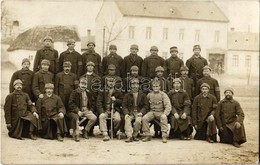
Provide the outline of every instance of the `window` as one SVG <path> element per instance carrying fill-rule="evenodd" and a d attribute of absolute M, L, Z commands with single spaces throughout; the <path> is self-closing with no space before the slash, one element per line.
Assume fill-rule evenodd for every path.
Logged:
<path fill-rule="evenodd" d="M 215 31 L 214 41 L 217 43 L 219 42 L 220 32 L 221 31 Z"/>
<path fill-rule="evenodd" d="M 150 27 L 146 27 L 146 39 L 151 39 L 152 28 Z"/>
<path fill-rule="evenodd" d="M 200 30 L 196 30 L 195 33 L 195 41 L 199 41 L 200 37 Z"/>
<path fill-rule="evenodd" d="M 233 55 L 233 60 L 232 61 L 233 63 L 231 64 L 235 67 L 238 67 L 239 63 L 239 59 L 238 55 Z"/>
<path fill-rule="evenodd" d="M 163 28 L 163 40 L 167 40 L 168 38 L 168 28 Z"/>
<path fill-rule="evenodd" d="M 33 61 L 33 56 L 31 55 L 29 55 L 28 59 L 31 61 Z"/>
<path fill-rule="evenodd" d="M 168 56 L 168 52 L 162 52 L 162 58 L 164 58 L 166 60 Z"/>
<path fill-rule="evenodd" d="M 133 26 L 129 26 L 129 39 L 134 39 L 134 37 L 135 27 Z"/>
<path fill-rule="evenodd" d="M 251 66 L 251 56 L 249 55 L 248 54 L 245 58 L 245 67 L 246 67 L 250 68 Z"/>
<path fill-rule="evenodd" d="M 184 40 L 184 29 L 179 29 L 179 40 Z"/>

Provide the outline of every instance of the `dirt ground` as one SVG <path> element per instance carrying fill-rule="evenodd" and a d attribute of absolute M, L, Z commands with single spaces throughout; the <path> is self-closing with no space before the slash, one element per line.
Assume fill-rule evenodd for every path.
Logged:
<path fill-rule="evenodd" d="M 259 153 L 258 149 L 259 145 L 259 109 L 258 107 L 259 97 L 237 97 L 236 99 L 240 102 L 246 116 L 244 123 L 245 123 L 247 138 L 247 142 L 242 144 L 240 148 L 236 148 L 231 145 L 216 143 L 212 144 L 205 141 L 201 141 L 193 140 L 189 141 L 173 140 L 169 140 L 166 144 L 162 143 L 161 139 L 153 139 L 149 142 L 143 142 L 141 141 L 127 144 L 122 140 L 115 139 L 104 143 L 101 136 L 93 137 L 88 140 L 82 140 L 78 143 L 69 138 L 65 138 L 64 142 L 59 142 L 56 140 L 47 140 L 39 138 L 35 141 L 28 139 L 22 140 L 24 141 L 13 139 L 8 137 L 2 112 L 1 123 L 2 127 L 1 132 L 1 163 L 6 164 L 156 164 L 203 163 L 231 163 L 256 164 L 259 160 Z M 95 130 L 99 128 L 96 126 Z"/>

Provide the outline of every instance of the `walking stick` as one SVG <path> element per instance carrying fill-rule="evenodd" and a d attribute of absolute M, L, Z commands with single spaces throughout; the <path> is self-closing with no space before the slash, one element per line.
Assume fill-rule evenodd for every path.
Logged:
<path fill-rule="evenodd" d="M 111 138 L 113 141 L 113 117 L 114 105 L 114 101 L 112 101 L 111 110 L 111 129 L 110 127 L 111 131 Z"/>

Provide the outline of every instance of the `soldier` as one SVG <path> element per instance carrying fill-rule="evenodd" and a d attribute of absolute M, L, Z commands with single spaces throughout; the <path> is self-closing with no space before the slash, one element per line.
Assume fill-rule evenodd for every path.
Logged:
<path fill-rule="evenodd" d="M 186 91 L 188 95 L 191 102 L 191 103 L 193 102 L 195 89 L 193 79 L 189 78 L 188 75 L 189 68 L 186 66 L 182 66 L 180 69 L 181 75 L 180 79 L 182 82 L 182 87 L 184 91 Z"/>
<path fill-rule="evenodd" d="M 58 62 L 59 62 L 58 57 L 58 51 L 52 48 L 53 39 L 49 36 L 46 36 L 43 41 L 44 41 L 44 47 L 42 49 L 38 50 L 35 57 L 33 71 L 36 72 L 40 70 L 41 61 L 44 59 L 46 59 L 50 61 L 50 66 L 49 71 L 53 73 L 54 74 L 58 73 L 59 69 Z"/>
<path fill-rule="evenodd" d="M 83 70 L 82 61 L 82 57 L 79 52 L 75 51 L 74 46 L 75 48 L 75 40 L 73 39 L 69 39 L 67 42 L 68 49 L 60 54 L 59 61 L 59 71 L 62 71 L 64 66 L 63 65 L 65 61 L 70 61 L 71 65 L 71 72 L 77 75 L 78 77 L 82 75 L 83 73 L 82 68 Z"/>
<path fill-rule="evenodd" d="M 53 135 L 54 130 L 56 130 L 57 140 L 61 142 L 63 141 L 63 139 L 62 135 L 67 132 L 67 129 L 66 124 L 64 118 L 65 110 L 64 106 L 60 97 L 54 94 L 53 93 L 54 89 L 54 85 L 50 83 L 46 83 L 48 84 L 45 84 L 45 93 L 43 97 L 44 98 L 39 98 L 36 103 L 36 107 L 39 112 L 42 125 L 42 130 L 41 134 L 43 138 L 52 139 L 56 136 Z"/>
<path fill-rule="evenodd" d="M 178 48 L 175 46 L 174 46 L 170 48 L 170 51 L 171 57 L 168 58 L 165 63 L 166 63 L 166 75 L 172 75 L 172 77 L 176 78 L 180 77 L 180 69 L 182 65 L 183 67 L 184 63 L 182 59 L 181 59 L 177 56 L 178 54 Z"/>
<path fill-rule="evenodd" d="M 130 69 L 130 73 L 126 75 L 128 76 L 125 78 L 123 84 L 124 82 L 124 92 L 126 93 L 131 91 L 130 82 L 131 79 L 136 78 L 139 80 L 139 85 L 142 90 L 143 90 L 142 83 L 144 82 L 144 78 L 139 75 L 138 72 L 139 74 L 139 69 L 138 67 L 134 65 L 134 67 L 133 65 Z"/>
<path fill-rule="evenodd" d="M 189 69 L 189 74 L 188 74 L 190 78 L 192 78 L 194 82 L 195 87 L 196 86 L 197 80 L 198 80 L 203 77 L 203 67 L 207 65 L 208 65 L 208 64 L 207 60 L 200 55 L 201 50 L 200 45 L 194 45 L 193 49 L 194 55 L 186 61 L 186 65 Z"/>
<path fill-rule="evenodd" d="M 40 70 L 37 72 L 35 74 L 33 78 L 32 89 L 34 94 L 37 99 L 39 98 L 43 98 L 45 88 L 44 90 L 44 88 L 45 84 L 49 83 L 53 83 L 54 76 L 53 73 L 52 73 L 48 71 L 50 65 L 50 61 L 45 59 L 41 61 L 41 70 Z"/>
<path fill-rule="evenodd" d="M 117 49 L 116 45 L 110 45 L 109 48 L 110 54 L 103 58 L 102 64 L 103 70 L 104 75 L 107 75 L 108 74 L 107 69 L 108 71 L 108 66 L 111 64 L 115 65 L 116 69 L 115 75 L 120 76 L 122 76 L 122 68 L 123 60 L 121 56 L 120 56 L 116 53 Z"/>
<path fill-rule="evenodd" d="M 88 139 L 88 134 L 90 130 L 94 125 L 96 122 L 97 118 L 95 114 L 94 115 L 93 110 L 95 110 L 95 105 L 96 101 L 92 94 L 91 94 L 87 88 L 87 82 L 86 78 L 82 77 L 80 80 L 79 86 L 77 89 L 73 90 L 70 96 L 69 101 L 69 109 L 70 111 L 68 115 L 71 121 L 71 123 L 70 128 L 73 129 L 73 137 L 76 142 L 80 141 L 79 136 L 79 119 L 83 117 L 85 117 L 89 120 L 87 124 L 83 130 L 83 138 Z"/>
<path fill-rule="evenodd" d="M 155 73 L 155 68 L 159 66 L 165 67 L 165 61 L 162 57 L 158 56 L 158 50 L 157 46 L 152 46 L 150 49 L 151 55 L 145 58 L 143 62 L 141 75 L 144 77 L 150 78 L 154 78 L 156 74 Z"/>
<path fill-rule="evenodd" d="M 143 61 L 142 57 L 140 57 L 137 53 L 139 49 L 138 50 L 138 45 L 134 44 L 130 46 L 130 52 L 131 52 L 128 56 L 124 57 L 123 62 L 123 68 L 122 77 L 124 77 L 125 78 L 130 71 L 131 73 L 131 67 L 133 66 L 137 66 L 138 68 L 142 68 L 142 65 Z M 138 71 L 138 75 L 141 75 L 141 71 Z"/>
<path fill-rule="evenodd" d="M 149 109 L 147 114 L 143 117 L 142 122 L 142 129 L 144 133 L 147 136 L 141 141 L 146 142 L 151 140 L 150 132 L 149 123 L 149 122 L 155 119 L 160 120 L 160 124 L 162 133 L 162 143 L 167 143 L 168 120 L 167 117 L 171 111 L 171 104 L 169 98 L 165 92 L 160 91 L 160 83 L 158 79 L 154 79 L 152 82 L 152 87 L 153 91 L 148 94 L 147 96 L 149 104 Z"/>
<path fill-rule="evenodd" d="M 107 77 L 113 77 L 111 78 L 115 79 L 116 83 L 115 81 L 115 88 L 118 90 L 122 90 L 123 86 L 123 79 L 122 81 L 121 77 L 117 76 L 116 73 L 116 66 L 114 64 L 110 64 L 107 69 L 108 71 L 107 70 L 107 75 L 103 76 L 101 81 L 102 87 L 102 88 L 106 88 L 107 86 L 106 87 L 106 82 L 105 82 Z"/>
<path fill-rule="evenodd" d="M 101 91 L 99 91 L 96 104 L 97 109 L 99 113 L 99 123 L 100 129 L 103 135 L 104 136 L 103 141 L 107 141 L 110 139 L 108 135 L 107 123 L 107 119 L 110 118 L 112 118 L 114 125 L 114 135 L 112 133 L 111 136 L 115 136 L 120 127 L 121 120 L 120 113 L 122 113 L 121 110 L 123 95 L 120 91 L 115 89 L 115 78 L 111 77 L 106 77 L 106 86 L 105 90 Z M 113 111 L 113 116 L 111 116 L 111 111 Z"/>
<path fill-rule="evenodd" d="M 32 84 L 34 73 L 29 69 L 30 65 L 30 60 L 28 58 L 24 58 L 22 61 L 22 69 L 17 71 L 14 73 L 13 73 L 9 86 L 9 93 L 12 93 L 14 91 L 13 82 L 18 79 L 22 80 L 23 84 L 22 89 L 22 91 L 28 94 L 32 102 L 34 102 L 36 101 L 32 91 Z"/>
<path fill-rule="evenodd" d="M 206 83 L 201 84 L 201 94 L 195 97 L 192 107 L 192 114 L 193 126 L 194 126 L 196 130 L 196 135 L 195 133 L 194 139 L 199 140 L 206 140 L 211 143 L 217 142 L 216 141 L 216 124 L 214 114 L 215 116 L 215 110 L 217 106 L 217 101 L 215 97 L 209 93 L 210 86 Z"/>
<path fill-rule="evenodd" d="M 233 144 L 234 146 L 239 148 L 241 144 L 246 142 L 246 137 L 244 125 L 243 123 L 244 119 L 244 113 L 238 101 L 234 100 L 233 97 L 234 91 L 232 88 L 228 88 L 224 90 L 225 98 L 219 102 L 217 108 L 216 113 L 216 117 L 217 125 L 219 130 L 220 142 L 222 143 Z"/>
<path fill-rule="evenodd" d="M 123 113 L 125 117 L 125 131 L 127 136 L 127 140 L 126 138 L 125 142 L 139 141 L 139 139 L 137 137 L 138 133 L 141 129 L 141 125 L 142 117 L 143 116 L 145 115 L 148 108 L 148 103 L 146 95 L 140 90 L 139 89 L 139 80 L 136 78 L 131 78 L 130 81 L 131 87 L 130 85 L 131 92 L 124 95 L 122 106 Z M 133 126 L 132 128 L 132 121 L 134 121 Z"/>
<path fill-rule="evenodd" d="M 210 76 L 211 68 L 207 65 L 203 67 L 203 77 L 197 81 L 196 91 L 196 95 L 198 95 L 200 92 L 199 88 L 201 85 L 201 84 L 205 83 L 209 84 L 210 88 L 210 89 L 209 93 L 215 96 L 218 102 L 220 101 L 220 92 L 219 85 L 218 81 Z"/>
<path fill-rule="evenodd" d="M 83 66 L 86 66 L 87 62 L 92 61 L 95 65 L 94 71 L 97 75 L 102 76 L 103 73 L 102 69 L 101 56 L 97 53 L 96 53 L 94 49 L 95 49 L 95 45 L 96 46 L 94 42 L 88 42 L 87 44 L 88 50 L 84 53 L 82 54 Z M 83 68 L 83 73 L 87 72 L 86 71 L 86 68 Z"/>
<path fill-rule="evenodd" d="M 41 129 L 41 126 L 38 120 L 39 118 L 37 111 L 32 102 L 30 99 L 28 94 L 22 91 L 22 82 L 19 78 L 13 82 L 13 85 L 15 90 L 6 97 L 4 106 L 5 118 L 6 125 L 8 130 L 8 134 L 10 137 L 19 139 L 23 140 L 22 136 L 23 137 L 30 135 L 29 136 L 30 139 L 35 140 L 37 139 L 35 135 L 34 136 L 36 129 Z"/>
<path fill-rule="evenodd" d="M 191 119 L 190 115 L 191 113 L 191 103 L 188 95 L 181 87 L 182 83 L 180 79 L 176 77 L 173 81 L 173 85 L 174 87 L 168 94 L 169 97 L 172 105 L 171 118 L 171 124 L 170 137 L 173 138 L 179 138 L 179 136 L 181 140 L 190 140 L 191 138 L 191 134 L 193 131 Z"/>

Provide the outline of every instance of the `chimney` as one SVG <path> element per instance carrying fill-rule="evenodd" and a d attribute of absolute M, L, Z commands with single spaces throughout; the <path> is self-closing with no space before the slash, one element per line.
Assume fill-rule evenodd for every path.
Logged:
<path fill-rule="evenodd" d="M 91 30 L 89 28 L 87 31 L 87 36 L 91 36 Z"/>
<path fill-rule="evenodd" d="M 236 30 L 234 29 L 236 28 L 232 27 L 229 29 L 234 32 Z"/>

